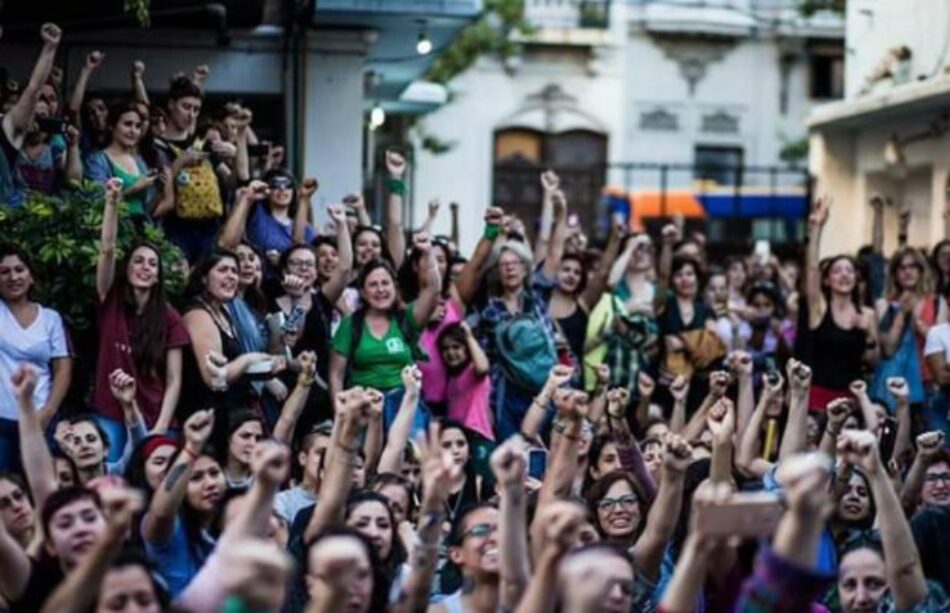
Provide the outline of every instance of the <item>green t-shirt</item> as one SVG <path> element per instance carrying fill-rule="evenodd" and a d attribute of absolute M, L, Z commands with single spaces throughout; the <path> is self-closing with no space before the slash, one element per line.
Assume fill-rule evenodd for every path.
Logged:
<path fill-rule="evenodd" d="M 382 338 L 375 338 L 365 320 L 358 346 L 354 352 L 351 346 L 353 335 L 353 316 L 346 316 L 341 322 L 333 338 L 333 351 L 349 359 L 351 374 L 349 384 L 384 390 L 402 386 L 401 372 L 404 367 L 414 362 L 412 351 L 409 343 L 414 341 L 405 338 L 396 319 L 391 317 L 389 327 Z M 413 317 L 413 305 L 409 303 L 405 315 L 410 332 L 415 338 L 419 331 Z"/>

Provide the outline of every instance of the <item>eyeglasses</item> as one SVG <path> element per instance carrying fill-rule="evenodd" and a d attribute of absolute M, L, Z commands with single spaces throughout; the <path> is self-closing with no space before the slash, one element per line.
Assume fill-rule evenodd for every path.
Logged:
<path fill-rule="evenodd" d="M 292 267 L 304 269 L 315 268 L 316 266 L 315 262 L 308 260 L 288 260 L 287 263 L 288 267 Z"/>
<path fill-rule="evenodd" d="M 598 512 L 599 511 L 607 513 L 611 512 L 618 506 L 624 510 L 631 510 L 635 508 L 638 502 L 636 495 L 628 494 L 615 498 L 605 498 L 599 501 L 597 505 Z"/>
<path fill-rule="evenodd" d="M 462 534 L 463 539 L 470 537 L 479 538 L 486 538 L 493 533 L 497 531 L 498 527 L 498 524 L 482 523 L 473 526 Z"/>
<path fill-rule="evenodd" d="M 272 189 L 292 189 L 293 185 L 293 181 L 291 179 L 284 177 L 277 177 L 269 180 L 268 186 Z"/>
<path fill-rule="evenodd" d="M 943 472 L 939 473 L 930 473 L 925 476 L 925 482 L 931 483 L 942 482 L 950 482 L 950 472 Z"/>

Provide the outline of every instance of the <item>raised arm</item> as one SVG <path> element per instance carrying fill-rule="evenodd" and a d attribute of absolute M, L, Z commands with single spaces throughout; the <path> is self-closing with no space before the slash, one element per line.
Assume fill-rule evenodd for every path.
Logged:
<path fill-rule="evenodd" d="M 779 449 L 779 461 L 798 453 L 806 451 L 807 445 L 807 423 L 808 401 L 812 375 L 811 368 L 793 359 L 787 365 L 787 375 L 790 386 L 790 401 L 788 418 Z"/>
<path fill-rule="evenodd" d="M 217 241 L 220 248 L 232 250 L 238 245 L 245 232 L 248 216 L 251 209 L 257 201 L 266 198 L 268 189 L 267 184 L 261 181 L 254 180 L 247 188 L 238 189 L 236 196 L 236 202 L 225 222 Z"/>
<path fill-rule="evenodd" d="M 155 492 L 142 522 L 142 537 L 148 542 L 155 544 L 166 543 L 172 536 L 177 515 L 187 493 L 187 484 L 193 469 L 195 460 L 199 457 L 211 433 L 215 417 L 211 410 L 200 410 L 189 417 L 184 426 L 185 443 L 175 462 L 169 469 L 159 488 Z"/>
<path fill-rule="evenodd" d="M 911 432 L 912 426 L 911 411 L 909 399 L 910 392 L 908 382 L 902 377 L 892 377 L 887 379 L 886 383 L 888 392 L 895 398 L 897 419 L 898 423 L 894 446 L 890 457 L 884 460 L 896 459 L 900 460 L 903 456 L 911 450 Z"/>
<path fill-rule="evenodd" d="M 520 600 L 529 582 L 531 574 L 526 528 L 526 498 L 524 488 L 524 481 L 526 474 L 526 463 L 522 441 L 516 437 L 509 439 L 495 450 L 490 458 L 490 462 L 500 494 L 500 570 L 501 586 L 498 606 L 504 610 L 512 610 Z"/>
<path fill-rule="evenodd" d="M 844 461 L 861 468 L 869 480 L 877 511 L 877 516 L 883 547 L 883 554 L 890 591 L 894 598 L 896 610 L 911 610 L 925 600 L 928 591 L 918 551 L 910 528 L 897 495 L 884 469 L 879 454 L 877 440 L 870 431 L 846 431 L 839 437 L 838 452 Z"/>
<path fill-rule="evenodd" d="M 674 244 L 680 240 L 682 236 L 679 228 L 674 224 L 667 224 L 662 230 L 660 251 L 657 270 L 658 276 L 658 281 L 654 299 L 654 309 L 658 314 L 665 305 L 667 290 L 670 286 L 670 278 L 672 267 Z"/>
<path fill-rule="evenodd" d="M 423 278 L 418 296 L 414 303 L 413 316 L 417 325 L 420 329 L 426 326 L 437 305 L 441 287 L 441 277 L 429 236 L 424 234 L 418 234 L 414 237 L 413 244 L 414 251 L 423 253 L 420 263 L 420 273 Z"/>
<path fill-rule="evenodd" d="M 113 178 L 106 181 L 99 251 L 96 268 L 96 285 L 98 297 L 100 302 L 104 301 L 114 282 L 115 270 L 115 255 L 118 218 L 117 209 L 122 187 L 121 179 Z"/>
<path fill-rule="evenodd" d="M 58 488 L 55 476 L 54 462 L 44 436 L 38 413 L 33 403 L 33 395 L 37 381 L 37 375 L 32 369 L 24 365 L 20 365 L 12 376 L 11 382 L 18 401 L 19 413 L 17 426 L 20 442 L 20 456 L 33 499 L 34 508 L 42 509 L 48 496 Z"/>
<path fill-rule="evenodd" d="M 563 191 L 557 190 L 551 196 L 554 208 L 554 227 L 551 238 L 546 247 L 544 264 L 542 270 L 543 274 L 549 278 L 554 278 L 557 274 L 563 254 L 565 240 L 567 232 L 567 202 Z"/>
<path fill-rule="evenodd" d="M 735 351 L 733 355 L 732 364 L 738 383 L 738 394 L 736 404 L 736 431 L 739 437 L 748 424 L 755 406 L 753 377 L 754 373 L 752 355 L 745 351 Z"/>
<path fill-rule="evenodd" d="M 354 388 L 336 395 L 336 421 L 331 439 L 332 449 L 328 449 L 326 474 L 321 484 L 319 495 L 319 502 L 304 532 L 304 543 L 308 544 L 327 526 L 342 520 L 344 504 L 352 487 L 352 471 L 358 464 L 359 443 L 358 439 L 360 431 L 368 424 L 370 417 L 370 398 L 363 388 Z"/>
<path fill-rule="evenodd" d="M 47 81 L 50 75 L 58 46 L 61 40 L 62 32 L 59 27 L 51 23 L 45 23 L 41 28 L 40 32 L 43 45 L 32 72 L 29 81 L 14 105 L 2 118 L 2 128 L 11 144 L 18 150 L 22 145 L 24 136 L 30 129 L 34 116 L 36 105 L 41 88 Z"/>
<path fill-rule="evenodd" d="M 720 370 L 712 372 L 709 377 L 709 391 L 697 410 L 693 414 L 682 431 L 682 436 L 689 442 L 697 440 L 702 434 L 706 427 L 706 419 L 708 412 L 715 403 L 721 398 L 725 397 L 729 385 L 730 377 L 728 372 Z"/>
<path fill-rule="evenodd" d="M 834 458 L 838 438 L 842 431 L 844 422 L 851 413 L 853 408 L 853 403 L 851 399 L 845 397 L 832 400 L 826 407 L 827 421 L 819 443 L 819 451 L 826 453 L 829 457 Z"/>
<path fill-rule="evenodd" d="M 345 210 L 340 207 L 331 206 L 327 211 L 334 222 L 336 231 L 336 242 L 338 258 L 337 266 L 331 275 L 330 279 L 321 286 L 320 290 L 331 304 L 335 304 L 342 294 L 350 277 L 353 267 L 353 255 L 352 240 L 347 226 Z"/>
<path fill-rule="evenodd" d="M 686 469 L 692 461 L 692 453 L 688 444 L 680 435 L 670 434 L 664 443 L 665 450 L 664 457 L 663 472 L 657 496 L 649 510 L 644 531 L 632 548 L 632 553 L 639 569 L 652 581 L 658 580 L 662 559 L 667 543 L 672 536 L 681 511 L 684 485 L 684 475 Z"/>
<path fill-rule="evenodd" d="M 820 252 L 820 244 L 822 231 L 828 219 L 831 201 L 826 197 L 820 197 L 815 201 L 813 210 L 809 217 L 808 223 L 809 233 L 806 254 L 805 279 L 806 298 L 809 311 L 809 329 L 817 328 L 824 316 L 826 305 L 821 291 Z"/>
<path fill-rule="evenodd" d="M 707 417 L 707 426 L 712 434 L 712 454 L 709 480 L 714 483 L 732 483 L 732 469 L 733 439 L 736 427 L 736 416 L 733 404 L 728 398 L 721 398 L 710 410 Z"/>
<path fill-rule="evenodd" d="M 640 447 L 630 431 L 629 427 L 623 408 L 628 406 L 629 394 L 625 388 L 615 388 L 607 392 L 607 408 L 606 412 L 610 429 L 616 437 L 618 455 L 622 469 L 632 474 L 640 484 L 649 502 L 655 500 L 657 493 L 657 487 L 644 461 Z"/>
<path fill-rule="evenodd" d="M 898 214 L 898 248 L 905 248 L 908 244 L 908 232 L 911 219 L 911 203 L 905 202 L 901 207 Z"/>
<path fill-rule="evenodd" d="M 535 557 L 535 566 L 527 588 L 515 611 L 519 613 L 543 613 L 556 610 L 557 580 L 557 570 L 559 562 L 571 547 L 575 540 L 577 531 L 585 521 L 584 513 L 575 503 L 564 501 L 557 501 L 543 508 L 538 508 L 532 527 L 532 548 L 539 553 Z"/>
<path fill-rule="evenodd" d="M 104 531 L 93 546 L 91 551 L 66 576 L 45 603 L 42 610 L 43 613 L 81 613 L 93 609 L 103 581 L 115 556 L 119 553 L 132 525 L 136 513 L 141 509 L 143 502 L 141 493 L 120 486 L 106 488 L 100 491 L 105 513 L 106 526 Z"/>
<path fill-rule="evenodd" d="M 553 193 L 559 189 L 560 181 L 558 175 L 551 170 L 547 170 L 540 175 L 540 181 L 542 188 L 542 203 L 540 221 L 534 253 L 534 260 L 535 266 L 545 259 L 550 244 L 554 218 L 554 212 Z"/>
<path fill-rule="evenodd" d="M 474 253 L 463 268 L 456 283 L 458 294 L 464 305 L 470 305 L 474 299 L 483 273 L 483 267 L 488 260 L 495 240 L 501 231 L 501 224 L 504 213 L 500 208 L 490 206 L 485 215 L 485 226 L 483 234 L 476 246 Z"/>
<path fill-rule="evenodd" d="M 152 427 L 152 433 L 165 434 L 171 425 L 179 401 L 182 383 L 182 360 L 183 348 L 177 347 L 167 349 L 165 359 L 166 363 L 165 370 L 165 388 L 158 418 Z"/>
<path fill-rule="evenodd" d="M 69 112 L 81 120 L 81 109 L 90 78 L 93 72 L 98 69 L 104 59 L 104 53 L 98 50 L 89 53 L 86 57 L 85 62 L 81 68 L 68 105 Z"/>
<path fill-rule="evenodd" d="M 608 286 L 608 271 L 611 271 L 611 265 L 618 257 L 625 228 L 619 224 L 613 224 L 606 247 L 599 259 L 599 264 L 596 269 L 589 274 L 588 281 L 581 298 L 581 303 L 590 309 L 595 307 Z"/>
<path fill-rule="evenodd" d="M 310 390 L 314 382 L 317 358 L 313 352 L 305 351 L 298 355 L 297 359 L 300 369 L 295 387 L 284 403 L 273 431 L 273 437 L 276 441 L 289 445 L 292 441 L 297 422 L 306 405 Z"/>
<path fill-rule="evenodd" d="M 295 245 L 302 245 L 306 243 L 306 229 L 311 224 L 312 210 L 312 198 L 319 186 L 318 181 L 314 178 L 310 177 L 303 180 L 297 190 L 297 208 L 293 223 L 292 240 Z"/>
<path fill-rule="evenodd" d="M 675 433 L 681 433 L 684 429 L 686 421 L 686 407 L 690 386 L 690 379 L 684 375 L 678 375 L 670 384 L 669 389 L 670 393 L 673 398 L 673 407 L 670 420 L 670 430 Z"/>
<path fill-rule="evenodd" d="M 402 372 L 402 378 L 405 389 L 401 404 L 389 430 L 387 441 L 379 461 L 378 474 L 387 473 L 400 474 L 405 450 L 407 445 L 421 394 L 422 374 L 415 365 L 405 367 Z"/>
<path fill-rule="evenodd" d="M 570 493 L 578 467 L 578 452 L 588 400 L 586 393 L 558 387 L 553 396 L 553 400 L 557 410 L 557 416 L 554 423 L 549 464 L 538 497 L 538 507 L 558 498 L 566 498 Z"/>
<path fill-rule="evenodd" d="M 876 254 L 883 255 L 884 245 L 884 210 L 885 202 L 880 195 L 874 195 L 870 202 L 873 214 L 872 221 L 872 252 Z"/>
<path fill-rule="evenodd" d="M 401 154 L 388 149 L 385 153 L 385 164 L 388 175 L 386 184 L 388 192 L 386 214 L 386 240 L 396 269 L 401 265 L 406 253 L 405 229 L 403 223 L 403 207 L 406 188 L 405 178 L 407 174 L 408 165 L 405 157 Z"/>
<path fill-rule="evenodd" d="M 904 481 L 901 492 L 902 507 L 912 513 L 919 503 L 927 469 L 935 461 L 941 457 L 944 440 L 944 434 L 940 431 L 933 431 L 920 434 L 917 438 L 917 452 Z"/>
<path fill-rule="evenodd" d="M 570 367 L 558 364 L 552 368 L 542 389 L 534 398 L 523 418 L 520 431 L 523 437 L 530 442 L 534 443 L 538 441 L 540 429 L 547 416 L 550 404 L 555 391 L 570 381 L 574 370 Z"/>
<path fill-rule="evenodd" d="M 373 474 L 377 473 L 377 467 L 383 448 L 383 423 L 384 397 L 381 391 L 371 388 L 366 388 L 366 392 L 370 400 L 370 417 L 366 427 L 362 445 L 364 461 L 364 468 L 367 474 Z"/>
<path fill-rule="evenodd" d="M 411 553 L 411 571 L 396 605 L 392 610 L 398 613 L 413 613 L 424 609 L 428 602 L 432 582 L 438 563 L 447 496 L 454 478 L 459 476 L 461 468 L 451 462 L 438 445 L 440 430 L 438 423 L 431 423 L 429 429 L 429 440 L 423 444 L 423 456 L 421 468 L 423 487 L 423 497 L 419 515 L 420 519 L 416 537 L 417 541 Z"/>
<path fill-rule="evenodd" d="M 763 375 L 763 389 L 756 407 L 745 430 L 739 438 L 740 443 L 736 453 L 735 463 L 737 468 L 744 474 L 751 477 L 760 478 L 773 467 L 772 463 L 760 456 L 761 444 L 761 429 L 769 405 L 774 402 L 781 402 L 784 381 L 780 374 L 776 373 L 777 378 L 770 382 L 768 375 Z"/>
<path fill-rule="evenodd" d="M 134 99 L 139 102 L 146 105 L 150 105 L 150 101 L 148 95 L 146 86 L 144 81 L 145 65 L 141 60 L 135 60 L 131 67 L 131 77 Z"/>

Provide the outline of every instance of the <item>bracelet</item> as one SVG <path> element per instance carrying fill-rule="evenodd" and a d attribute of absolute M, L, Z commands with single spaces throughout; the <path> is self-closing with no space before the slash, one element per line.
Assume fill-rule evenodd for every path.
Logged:
<path fill-rule="evenodd" d="M 388 191 L 393 194 L 402 196 L 405 195 L 406 189 L 405 182 L 401 179 L 391 177 L 387 179 L 386 184 Z"/>
<path fill-rule="evenodd" d="M 498 237 L 501 232 L 501 227 L 497 225 L 493 224 L 489 224 L 485 226 L 483 236 L 486 240 L 493 241 Z"/>

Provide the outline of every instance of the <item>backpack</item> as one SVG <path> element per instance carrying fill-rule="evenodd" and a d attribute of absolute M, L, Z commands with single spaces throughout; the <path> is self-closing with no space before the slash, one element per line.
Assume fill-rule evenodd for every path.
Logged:
<path fill-rule="evenodd" d="M 177 217 L 184 219 L 207 219 L 218 218 L 223 215 L 223 204 L 218 184 L 218 180 L 210 160 L 203 160 L 199 164 L 182 168 L 174 178 L 176 187 L 175 210 Z M 169 143 L 171 149 L 177 157 L 184 154 L 183 150 Z M 195 146 L 201 148 L 201 142 L 195 140 Z"/>
<path fill-rule="evenodd" d="M 534 314 L 533 299 L 530 293 L 525 293 L 522 312 L 509 320 L 498 324 L 494 332 L 499 363 L 507 379 L 528 392 L 537 393 L 542 389 L 548 377 L 549 372 L 558 362 L 557 354 L 554 343 L 544 323 Z"/>

